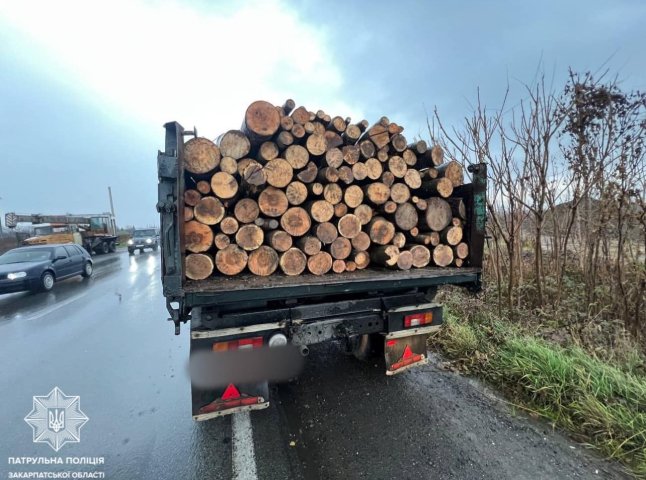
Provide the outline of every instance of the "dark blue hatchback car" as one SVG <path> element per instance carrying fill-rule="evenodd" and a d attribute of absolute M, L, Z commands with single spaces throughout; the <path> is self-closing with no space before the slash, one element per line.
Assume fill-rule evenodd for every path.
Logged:
<path fill-rule="evenodd" d="M 78 275 L 89 278 L 93 272 L 93 263 L 91 257 L 87 251 L 78 245 L 74 244 L 59 244 L 53 245 L 31 246 L 12 249 L 0 256 L 0 294 L 10 293 L 28 290 L 35 291 L 48 291 L 52 289 L 56 281 Z"/>

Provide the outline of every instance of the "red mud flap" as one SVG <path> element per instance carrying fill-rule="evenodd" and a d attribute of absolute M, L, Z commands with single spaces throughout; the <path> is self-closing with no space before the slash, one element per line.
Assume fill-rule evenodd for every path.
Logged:
<path fill-rule="evenodd" d="M 224 391 L 221 396 L 212 402 L 199 408 L 197 414 L 193 416 L 194 420 L 201 421 L 238 412 L 263 409 L 269 406 L 267 395 L 250 395 L 242 392 L 233 384 L 229 384 Z"/>
<path fill-rule="evenodd" d="M 426 342 L 428 335 L 424 334 L 420 335 L 400 336 L 390 334 L 385 337 L 385 348 L 384 348 L 386 367 L 386 375 L 392 375 L 397 374 L 414 367 L 423 365 L 428 363 Z"/>

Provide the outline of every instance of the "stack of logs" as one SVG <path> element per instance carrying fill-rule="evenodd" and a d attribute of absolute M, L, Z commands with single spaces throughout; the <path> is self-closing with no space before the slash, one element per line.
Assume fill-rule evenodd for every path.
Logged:
<path fill-rule="evenodd" d="M 185 184 L 184 205 L 185 272 L 189 279 L 200 280 L 211 276 L 215 270 L 225 275 L 238 275 L 247 268 L 253 275 L 268 276 L 279 270 L 286 275 L 340 273 L 375 266 L 406 270 L 412 267 L 463 265 L 468 255 L 468 245 L 463 241 L 463 224 L 466 219 L 465 206 L 461 198 L 452 196 L 453 189 L 463 184 L 462 166 L 454 161 L 445 163 L 443 150 L 437 145 L 429 148 L 423 140 L 408 144 L 399 125 L 383 117 L 372 127 L 364 120 L 353 124 L 349 118 L 331 117 L 321 110 L 314 113 L 288 99 L 280 108 L 264 101 L 256 101 L 248 107 L 241 129 L 226 132 L 214 142 L 200 137 L 189 140 L 184 144 L 183 163 Z"/>

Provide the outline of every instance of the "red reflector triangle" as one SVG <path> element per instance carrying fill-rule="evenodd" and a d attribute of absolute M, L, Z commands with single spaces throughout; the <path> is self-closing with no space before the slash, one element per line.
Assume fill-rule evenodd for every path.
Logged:
<path fill-rule="evenodd" d="M 228 400 L 240 398 L 240 393 L 237 388 L 233 384 L 229 384 L 225 390 L 222 396 L 222 400 Z"/>
<path fill-rule="evenodd" d="M 412 357 L 413 355 L 413 353 L 409 345 L 406 345 L 402 357 L 402 359 L 407 359 Z"/>

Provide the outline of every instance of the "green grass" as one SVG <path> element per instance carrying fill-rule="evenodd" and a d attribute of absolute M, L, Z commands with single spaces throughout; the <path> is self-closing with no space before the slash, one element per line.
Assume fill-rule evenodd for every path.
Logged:
<path fill-rule="evenodd" d="M 445 326 L 435 340 L 445 354 L 469 372 L 474 372 L 499 386 L 514 402 L 548 419 L 556 425 L 567 430 L 578 439 L 593 446 L 606 456 L 623 461 L 638 478 L 646 478 L 646 377 L 638 373 L 630 366 L 612 365 L 594 357 L 577 347 L 565 348 L 540 339 L 487 312 L 462 303 L 448 306 L 445 316 Z"/>

